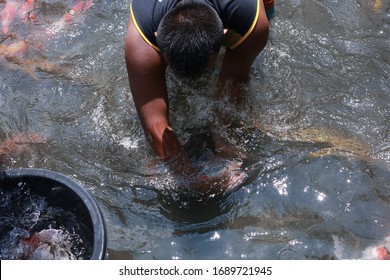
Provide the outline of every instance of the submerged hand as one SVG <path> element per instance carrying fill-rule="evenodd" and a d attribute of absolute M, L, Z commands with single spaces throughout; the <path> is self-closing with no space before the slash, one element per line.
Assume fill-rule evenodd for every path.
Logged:
<path fill-rule="evenodd" d="M 194 134 L 184 146 L 184 147 L 164 160 L 164 164 L 180 187 L 182 186 L 188 189 L 210 194 L 221 194 L 232 190 L 243 182 L 246 177 L 246 173 L 241 169 L 242 159 L 246 156 L 225 139 L 212 131 L 202 131 L 202 132 Z"/>
<path fill-rule="evenodd" d="M 220 174 L 211 177 L 204 174 L 199 177 L 199 180 L 193 180 L 191 183 L 191 188 L 197 191 L 204 193 L 217 194 L 221 194 L 226 193 L 233 190 L 237 187 L 243 182 L 246 177 L 245 173 L 238 170 L 230 169 L 224 171 Z"/>

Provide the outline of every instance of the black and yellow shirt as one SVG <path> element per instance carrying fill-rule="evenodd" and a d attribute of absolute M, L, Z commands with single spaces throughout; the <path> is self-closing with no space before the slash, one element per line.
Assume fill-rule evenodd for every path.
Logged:
<path fill-rule="evenodd" d="M 259 16 L 267 16 L 264 14 L 260 14 L 260 10 L 261 0 L 201 0 L 203 1 L 215 9 L 222 21 L 225 29 L 229 29 L 225 37 L 225 44 L 229 49 L 233 49 L 243 42 L 255 27 Z M 158 50 L 155 34 L 160 22 L 166 13 L 175 7 L 181 0 L 133 0 L 131 4 L 130 11 L 132 19 L 139 33 L 148 44 L 155 49 Z"/>

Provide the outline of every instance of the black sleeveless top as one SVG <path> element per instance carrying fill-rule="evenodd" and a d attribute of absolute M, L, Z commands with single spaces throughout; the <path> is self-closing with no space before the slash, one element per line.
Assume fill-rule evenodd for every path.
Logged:
<path fill-rule="evenodd" d="M 266 16 L 265 14 L 260 15 L 260 0 L 202 0 L 215 9 L 222 21 L 224 26 L 228 31 L 225 37 L 225 44 L 228 48 L 233 49 L 243 42 L 255 27 L 259 16 Z M 148 44 L 155 49 L 159 50 L 157 46 L 155 34 L 160 22 L 166 13 L 175 7 L 181 0 L 133 0 L 130 7 L 130 11 L 132 19 L 139 33 Z"/>

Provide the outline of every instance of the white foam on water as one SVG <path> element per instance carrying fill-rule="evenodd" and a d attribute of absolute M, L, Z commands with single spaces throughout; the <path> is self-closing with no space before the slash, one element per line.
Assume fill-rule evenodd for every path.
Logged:
<path fill-rule="evenodd" d="M 86 249 L 86 244 L 79 234 L 79 222 L 74 214 L 59 207 L 55 207 L 48 205 L 45 198 L 31 192 L 29 188 L 22 184 L 14 187 L 11 191 L 1 188 L 2 205 L 0 213 L 2 218 L 0 222 L 1 235 L 0 242 L 0 255 L 1 259 L 82 259 Z"/>

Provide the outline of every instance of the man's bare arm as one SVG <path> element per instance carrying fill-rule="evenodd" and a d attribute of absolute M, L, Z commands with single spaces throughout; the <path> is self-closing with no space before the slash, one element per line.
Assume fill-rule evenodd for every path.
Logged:
<path fill-rule="evenodd" d="M 243 85 L 249 81 L 249 74 L 251 66 L 256 58 L 266 45 L 268 39 L 269 29 L 268 22 L 263 3 L 261 0 L 260 14 L 258 20 L 254 29 L 248 37 L 238 46 L 234 50 L 226 49 L 225 55 L 222 66 L 219 81 L 218 94 L 220 98 L 225 94 L 229 93 L 230 101 L 239 102 L 243 95 L 242 88 Z"/>
<path fill-rule="evenodd" d="M 160 54 L 145 42 L 139 34 L 130 18 L 126 37 L 125 50 L 125 56 L 131 91 L 139 117 L 145 131 L 146 136 L 155 152 L 161 159 L 165 159 L 178 152 L 181 148 L 179 141 L 169 125 L 169 108 L 166 85 L 165 74 L 166 66 Z"/>

